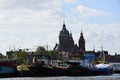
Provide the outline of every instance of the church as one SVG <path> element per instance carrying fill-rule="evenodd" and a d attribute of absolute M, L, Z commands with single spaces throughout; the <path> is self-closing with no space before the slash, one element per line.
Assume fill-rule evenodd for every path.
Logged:
<path fill-rule="evenodd" d="M 72 38 L 72 33 L 71 33 L 67 30 L 65 22 L 63 22 L 62 29 L 59 33 L 59 41 L 58 45 L 57 42 L 54 48 L 55 52 L 56 51 L 62 52 L 60 51 L 68 52 L 72 54 L 77 54 L 75 53 L 80 54 L 84 54 L 86 52 L 85 47 L 85 41 L 82 31 L 81 32 L 80 37 L 78 43 L 78 45 L 74 43 L 73 36 Z"/>
<path fill-rule="evenodd" d="M 67 52 L 67 54 L 70 58 L 71 56 L 74 57 L 78 57 L 83 58 L 83 56 L 87 55 L 91 55 L 95 57 L 95 60 L 97 60 L 103 56 L 100 57 L 101 53 L 104 52 L 106 59 L 106 61 L 109 60 L 109 56 L 108 51 L 97 51 L 96 53 L 94 48 L 92 51 L 86 51 L 85 44 L 86 43 L 83 35 L 83 33 L 81 30 L 80 36 L 78 41 L 78 45 L 74 43 L 73 36 L 72 38 L 72 33 L 71 33 L 67 30 L 65 22 L 63 22 L 62 28 L 59 33 L 59 43 L 56 43 L 55 48 L 54 46 L 54 51 L 56 51 L 61 54 L 64 54 L 65 52 L 65 55 L 63 55 L 64 58 Z"/>

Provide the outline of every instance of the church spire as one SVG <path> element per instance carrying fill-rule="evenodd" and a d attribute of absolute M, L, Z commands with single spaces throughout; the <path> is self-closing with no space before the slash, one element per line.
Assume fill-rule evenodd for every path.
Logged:
<path fill-rule="evenodd" d="M 81 35 L 83 35 L 82 30 L 81 31 Z"/>
<path fill-rule="evenodd" d="M 81 32 L 80 35 L 81 33 L 80 37 L 83 38 L 84 38 L 83 35 L 82 29 Z"/>
<path fill-rule="evenodd" d="M 81 30 L 79 42 L 79 47 L 81 51 L 82 49 L 85 53 L 85 41 L 83 36 L 83 32 Z"/>

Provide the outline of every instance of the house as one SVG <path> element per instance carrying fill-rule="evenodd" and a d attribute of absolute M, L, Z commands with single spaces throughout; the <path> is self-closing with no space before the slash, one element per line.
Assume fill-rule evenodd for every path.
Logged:
<path fill-rule="evenodd" d="M 7 51 L 6 53 L 6 57 L 7 56 L 9 61 L 13 61 L 14 60 L 14 56 L 12 55 L 17 51 Z"/>

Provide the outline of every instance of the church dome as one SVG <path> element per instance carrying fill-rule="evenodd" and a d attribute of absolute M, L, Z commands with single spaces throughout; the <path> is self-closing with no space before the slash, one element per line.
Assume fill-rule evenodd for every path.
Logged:
<path fill-rule="evenodd" d="M 60 32 L 59 36 L 69 36 L 69 32 L 66 28 L 66 26 L 67 25 L 63 24 L 63 27 L 61 31 Z"/>

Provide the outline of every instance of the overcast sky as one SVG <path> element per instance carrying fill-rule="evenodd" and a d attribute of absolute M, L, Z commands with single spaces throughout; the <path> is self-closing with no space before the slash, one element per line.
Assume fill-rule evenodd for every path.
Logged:
<path fill-rule="evenodd" d="M 66 26 L 68 30 L 72 33 L 75 43 L 78 44 L 78 40 L 80 37 L 80 33 L 82 29 L 83 33 L 83 34 L 86 41 L 86 50 L 93 50 L 94 46 L 95 46 L 96 51 L 101 50 L 100 47 L 101 43 L 103 45 L 103 49 L 108 51 L 110 53 L 108 54 L 120 53 L 120 1 L 118 0 L 0 0 L 0 52 L 4 54 L 5 54 L 6 51 L 10 49 L 27 48 L 33 49 L 40 45 L 41 46 L 49 45 L 48 49 L 53 49 L 54 46 L 57 41 L 58 44 L 58 40 L 59 32 L 62 28 L 63 20 L 65 20 Z"/>

